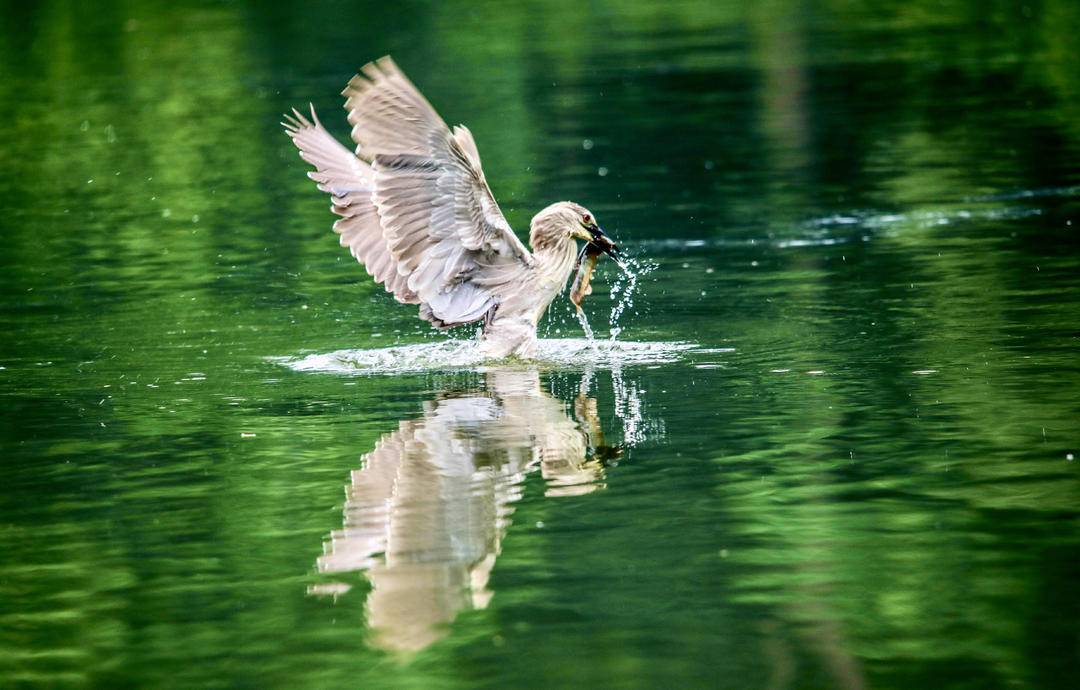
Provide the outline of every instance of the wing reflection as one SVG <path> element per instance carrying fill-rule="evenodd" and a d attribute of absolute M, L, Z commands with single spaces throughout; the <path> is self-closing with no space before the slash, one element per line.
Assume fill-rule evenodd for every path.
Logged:
<path fill-rule="evenodd" d="M 425 404 L 422 418 L 401 422 L 397 430 L 384 436 L 351 475 L 346 491 L 343 529 L 332 532 L 316 565 L 322 574 L 364 570 L 372 586 L 365 607 L 374 645 L 391 651 L 416 652 L 440 638 L 461 609 L 485 607 L 492 596 L 487 584 L 515 503 L 521 497 L 525 475 L 537 470 L 543 475 L 546 496 L 581 496 L 603 487 L 605 466 L 622 452 L 620 447 L 605 447 L 595 399 L 586 397 L 587 377 L 574 403 L 572 419 L 564 403 L 541 388 L 538 371 L 498 370 L 487 373 L 484 390 L 465 393 L 448 392 Z M 641 438 L 638 390 L 629 391 L 635 402 L 634 429 L 624 429 L 624 436 L 630 444 Z M 309 589 L 312 594 L 341 594 L 345 586 L 325 583 Z M 616 394 L 628 395 L 619 378 Z"/>

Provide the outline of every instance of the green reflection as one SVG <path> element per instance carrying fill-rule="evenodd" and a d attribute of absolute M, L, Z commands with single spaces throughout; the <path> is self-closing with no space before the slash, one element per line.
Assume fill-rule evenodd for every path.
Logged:
<path fill-rule="evenodd" d="M 1076 454 L 1080 451 L 1077 347 L 1080 97 L 1075 2 L 877 1 L 408 3 L 114 3 L 6 3 L 0 17 L 0 228 L 0 445 L 5 470 L 0 515 L 0 687 L 883 687 L 1075 688 L 1080 534 Z M 277 123 L 283 110 L 313 101 L 339 139 L 347 136 L 336 93 L 361 63 L 390 52 L 449 120 L 474 131 L 494 192 L 519 234 L 537 209 L 554 198 L 581 199 L 634 255 L 660 265 L 643 280 L 620 339 L 696 342 L 698 349 L 676 364 L 595 373 L 588 416 L 575 408 L 585 372 L 543 372 L 522 405 L 562 430 L 597 424 L 626 452 L 603 472 L 604 491 L 549 500 L 543 471 L 514 476 L 512 500 L 481 500 L 481 583 L 458 589 L 423 647 L 402 660 L 378 643 L 398 619 L 373 616 L 368 575 L 318 572 L 317 545 L 343 527 L 341 485 L 382 440 L 430 424 L 434 411 L 463 397 L 511 407 L 485 373 L 442 372 L 396 377 L 296 374 L 266 359 L 441 339 L 381 291 L 334 242 L 330 215 Z M 477 468 L 532 464 L 536 437 L 478 453 Z M 594 325 L 606 323 L 612 274 L 602 270 L 588 308 Z M 549 337 L 577 336 L 579 329 L 562 301 L 547 324 Z M 334 582 L 353 587 L 337 599 L 306 594 Z M 462 536 L 431 512 L 432 535 Z M 482 423 L 461 437 L 485 438 Z"/>

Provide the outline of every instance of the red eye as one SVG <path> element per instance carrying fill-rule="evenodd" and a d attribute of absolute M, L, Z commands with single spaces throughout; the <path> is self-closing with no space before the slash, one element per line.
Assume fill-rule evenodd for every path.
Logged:
<path fill-rule="evenodd" d="M 589 225 L 592 223 L 592 219 L 590 215 L 585 213 L 582 217 L 582 221 L 584 225 Z"/>

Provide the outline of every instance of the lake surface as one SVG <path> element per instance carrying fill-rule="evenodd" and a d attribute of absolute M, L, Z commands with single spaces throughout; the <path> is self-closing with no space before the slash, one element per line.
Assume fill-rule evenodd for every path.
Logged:
<path fill-rule="evenodd" d="M 1080 688 L 1080 163 L 1080 4 L 1067 0 L 1028 3 L 772 1 L 757 3 L 307 3 L 269 8 L 253 2 L 6 3 L 0 18 L 0 451 L 0 687 L 219 688 Z M 566 299 L 559 298 L 541 327 L 553 356 L 532 364 L 456 360 L 468 328 L 446 339 L 382 292 L 335 242 L 329 210 L 278 124 L 282 111 L 312 101 L 333 133 L 348 138 L 338 93 L 360 64 L 390 52 L 449 122 L 471 127 L 495 195 L 521 236 L 537 209 L 564 197 L 586 204 L 629 254 L 644 264 L 631 306 L 612 324 L 618 271 L 604 260 L 585 308 L 601 345 L 589 347 Z"/>

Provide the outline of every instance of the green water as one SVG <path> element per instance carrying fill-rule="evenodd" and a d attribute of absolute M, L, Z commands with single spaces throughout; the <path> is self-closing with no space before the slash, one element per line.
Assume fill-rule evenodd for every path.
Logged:
<path fill-rule="evenodd" d="M 614 3 L 149 3 L 6 2 L 0 17 L 0 467 L 0 687 L 492 688 L 1080 688 L 1080 443 L 1080 4 L 918 0 Z M 629 254 L 654 264 L 618 324 L 620 343 L 689 343 L 668 362 L 535 365 L 451 368 L 434 361 L 399 375 L 356 375 L 343 367 L 298 371 L 282 361 L 445 340 L 382 292 L 336 244 L 327 207 L 278 124 L 281 111 L 313 101 L 334 134 L 348 136 L 337 93 L 358 66 L 389 52 L 449 121 L 470 125 L 496 197 L 519 234 L 537 209 L 564 197 L 586 204 Z M 607 338 L 615 273 L 604 261 L 586 308 L 598 337 Z M 541 329 L 549 339 L 582 337 L 567 300 L 560 299 Z"/>

